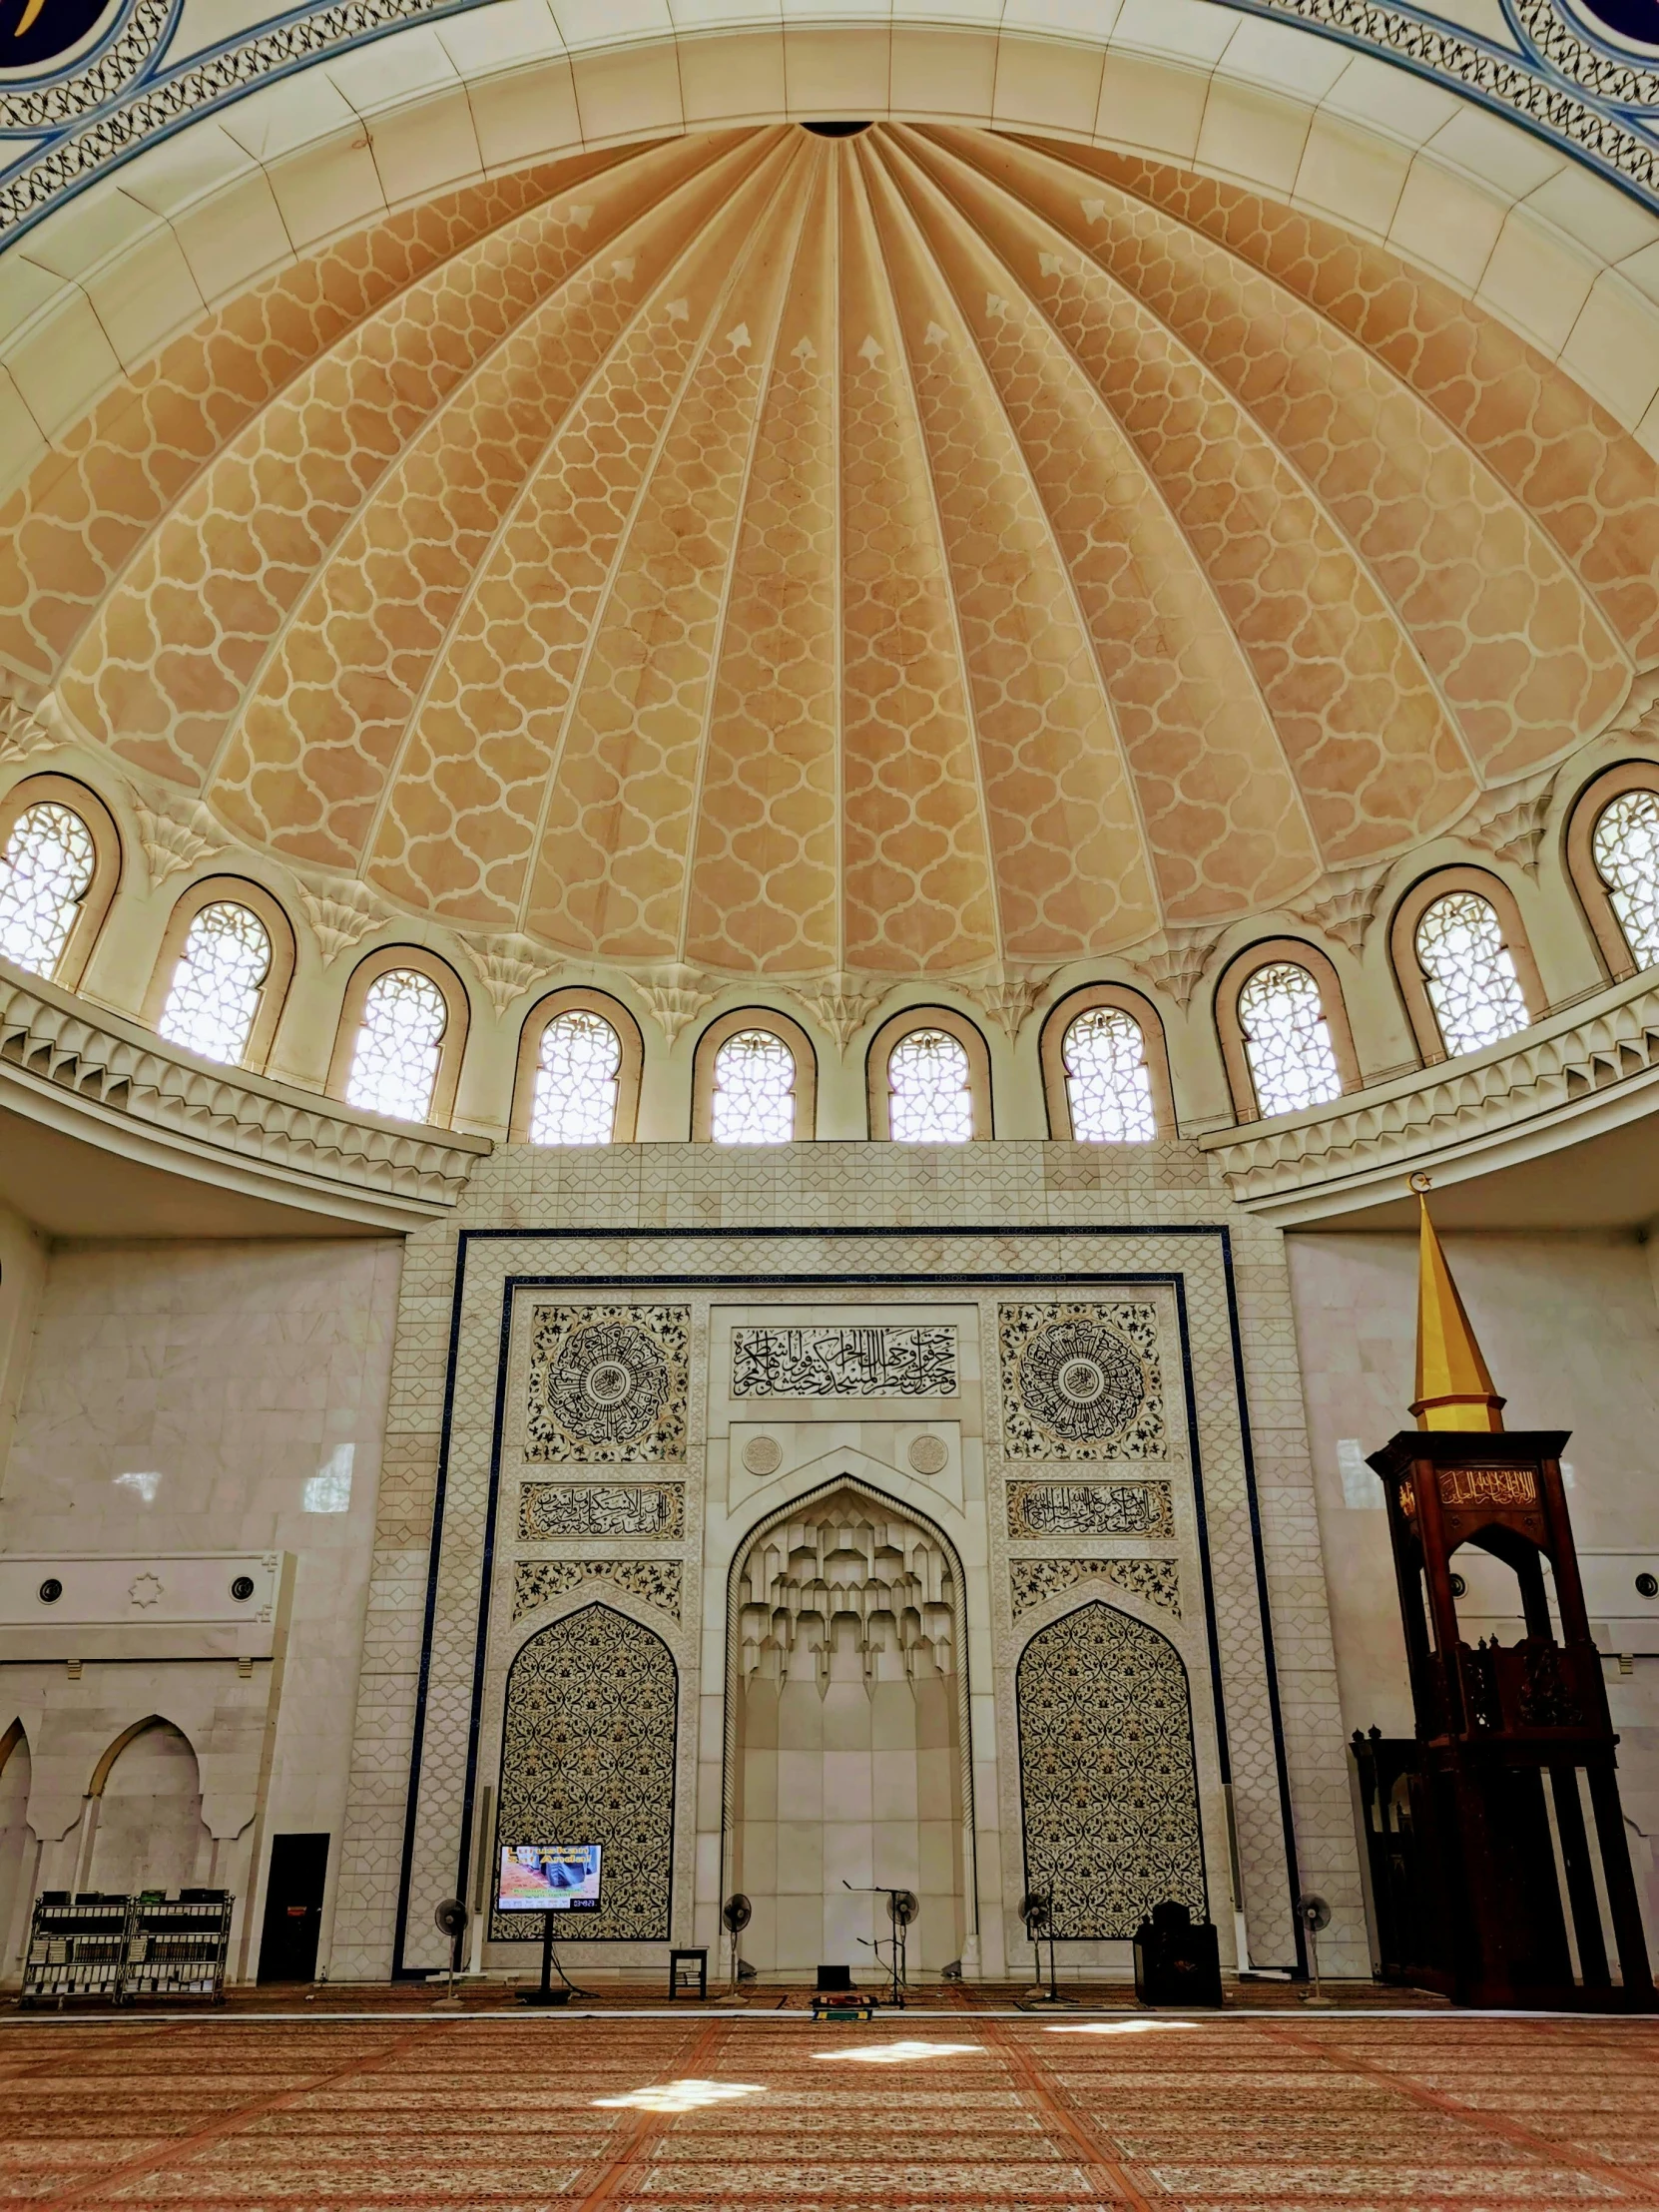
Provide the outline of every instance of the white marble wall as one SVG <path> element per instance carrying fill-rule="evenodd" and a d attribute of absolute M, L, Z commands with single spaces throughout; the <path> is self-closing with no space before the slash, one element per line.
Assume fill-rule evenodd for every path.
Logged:
<path fill-rule="evenodd" d="M 253 1971 L 260 1880 L 273 1832 L 328 1831 L 335 1839 L 330 1872 L 337 1870 L 401 1256 L 395 1239 L 339 1242 L 64 1246 L 51 1252 L 0 1501 L 0 1557 L 105 1554 L 135 1561 L 171 1554 L 254 1551 L 286 1555 L 273 1658 L 193 1657 L 171 1664 L 152 1629 L 133 1635 L 135 1665 L 88 1657 L 80 1667 L 59 1657 L 0 1668 L 0 1735 L 20 1715 L 30 1740 L 32 1833 L 43 1849 L 38 1885 L 70 1881 L 84 1794 L 100 1752 L 132 1722 L 158 1711 L 181 1727 L 201 1763 L 206 1821 L 218 1846 L 215 1879 L 235 1886 L 243 1903 L 233 1960 Z"/>
<path fill-rule="evenodd" d="M 1621 1789 L 1655 1947 L 1659 1950 L 1659 1878 L 1652 1839 L 1659 1835 L 1659 1600 L 1643 1600 L 1634 1588 L 1638 1571 L 1659 1572 L 1659 1312 L 1648 1248 L 1628 1236 L 1445 1236 L 1447 1257 L 1512 1427 L 1567 1427 L 1571 1509 L 1592 1622 L 1603 1650 L 1615 1726 L 1621 1731 Z M 1363 1457 L 1412 1420 L 1417 1256 L 1413 1235 L 1292 1234 L 1287 1242 L 1345 1730 L 1379 1725 L 1387 1734 L 1410 1734 L 1411 1714 L 1394 1582 L 1379 1484 Z"/>

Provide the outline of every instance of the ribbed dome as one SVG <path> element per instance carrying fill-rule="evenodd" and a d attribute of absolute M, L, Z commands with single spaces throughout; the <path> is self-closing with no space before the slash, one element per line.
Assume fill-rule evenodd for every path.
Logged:
<path fill-rule="evenodd" d="M 1580 389 L 1493 319 L 1376 247 L 1241 191 L 1142 161 L 972 132 L 883 126 L 834 141 L 788 126 L 674 141 L 510 178 L 385 221 L 235 301 L 113 395 L 9 508 L 0 571 L 0 653 L 49 683 L 81 733 L 203 799 L 230 834 L 301 867 L 356 875 L 414 913 L 622 965 L 677 960 L 736 974 L 964 972 L 998 961 L 1056 964 L 1293 900 L 1327 873 L 1399 851 L 1604 727 L 1659 644 L 1655 463 Z"/>

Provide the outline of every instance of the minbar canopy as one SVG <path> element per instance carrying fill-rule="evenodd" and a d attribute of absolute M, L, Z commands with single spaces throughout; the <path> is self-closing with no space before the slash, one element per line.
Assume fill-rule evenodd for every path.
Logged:
<path fill-rule="evenodd" d="M 1568 377 L 1482 309 L 1392 256 L 1308 214 L 1150 160 L 975 131 L 882 124 L 835 140 L 786 125 L 691 137 L 506 176 L 379 220 L 234 299 L 107 395 L 7 506 L 0 535 L 0 657 L 53 689 L 70 729 L 207 805 L 230 837 L 307 869 L 361 877 L 410 913 L 604 962 L 688 961 L 715 972 L 926 974 L 1101 956 L 1172 928 L 1281 908 L 1331 873 L 1402 852 L 1607 727 L 1659 646 L 1655 461 Z"/>

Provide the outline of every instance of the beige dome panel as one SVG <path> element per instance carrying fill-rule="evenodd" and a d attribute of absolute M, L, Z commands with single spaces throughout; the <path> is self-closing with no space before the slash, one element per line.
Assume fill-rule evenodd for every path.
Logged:
<path fill-rule="evenodd" d="M 1476 305 L 1329 223 L 1152 161 L 947 127 L 885 125 L 833 142 L 786 125 L 701 135 L 571 161 L 390 216 L 236 299 L 107 397 L 11 502 L 0 564 L 0 652 L 55 687 L 71 722 L 127 763 L 197 795 L 250 847 L 364 880 L 411 917 L 535 938 L 552 953 L 634 968 L 683 961 L 729 975 L 941 974 L 1102 958 L 1157 931 L 1282 909 L 1327 870 L 1390 857 L 1452 825 L 1480 792 L 1562 757 L 1606 727 L 1659 643 L 1655 462 L 1584 391 Z"/>

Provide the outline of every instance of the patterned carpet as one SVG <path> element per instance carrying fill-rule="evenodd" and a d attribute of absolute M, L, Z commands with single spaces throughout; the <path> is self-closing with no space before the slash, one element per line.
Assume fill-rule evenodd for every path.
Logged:
<path fill-rule="evenodd" d="M 1659 2205 L 1659 2023 L 1250 2012 L 1191 2024 L 1138 2016 L 1091 2023 L 961 2012 L 821 2027 L 796 2014 L 687 2011 L 682 2018 L 531 2015 L 162 2019 L 7 2018 L 0 2026 L 0 2199 L 37 2208 L 132 2204 L 178 2212 L 347 2212 L 399 2206 L 629 2212 L 1058 2212 L 1110 2204 L 1209 2212 L 1244 2206 L 1477 2212 L 1584 2203 Z"/>

